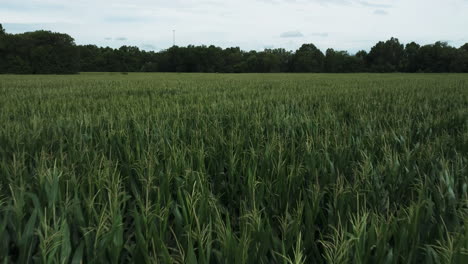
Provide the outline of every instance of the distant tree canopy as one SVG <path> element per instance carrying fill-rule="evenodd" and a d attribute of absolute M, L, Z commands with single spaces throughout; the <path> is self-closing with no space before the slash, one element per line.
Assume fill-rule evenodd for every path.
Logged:
<path fill-rule="evenodd" d="M 5 73 L 42 74 L 60 73 L 59 74 L 75 73 L 79 71 L 79 54 L 73 39 L 68 34 L 54 33 L 47 31 L 41 31 L 29 32 L 21 34 L 5 34 L 2 26 L 0 29 L 0 72 Z"/>
<path fill-rule="evenodd" d="M 373 47 L 371 49 L 367 57 L 368 63 L 371 71 L 378 72 L 392 72 L 399 71 L 403 68 L 401 64 L 404 56 L 405 51 L 403 45 L 399 43 L 398 39 L 392 38 L 385 42 L 380 41 Z"/>
<path fill-rule="evenodd" d="M 313 44 L 304 44 L 295 52 L 282 49 L 266 49 L 262 51 L 242 51 L 239 47 L 225 49 L 214 46 L 193 46 L 181 47 L 175 46 L 159 52 L 145 51 L 133 46 L 123 46 L 117 49 L 92 45 L 75 45 L 73 38 L 66 34 L 56 33 L 48 31 L 38 31 L 19 34 L 7 34 L 0 23 L 0 73 L 35 74 L 65 74 L 81 72 L 218 72 L 234 73 L 257 72 L 271 73 L 276 72 L 317 72 L 339 73 L 362 72 L 468 72 L 468 43 L 458 48 L 452 47 L 444 42 L 439 42 L 429 45 L 421 46 L 414 42 L 403 45 L 395 38 L 379 42 L 371 48 L 370 52 L 360 51 L 353 55 L 345 51 L 327 49 L 325 55 Z"/>
<path fill-rule="evenodd" d="M 297 72 L 322 72 L 324 63 L 324 55 L 315 45 L 311 44 L 303 44 L 295 53 L 292 57 L 292 71 Z"/>

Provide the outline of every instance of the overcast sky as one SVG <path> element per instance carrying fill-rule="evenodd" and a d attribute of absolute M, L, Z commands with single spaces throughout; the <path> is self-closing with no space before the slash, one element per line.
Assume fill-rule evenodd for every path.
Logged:
<path fill-rule="evenodd" d="M 426 44 L 441 40 L 457 47 L 468 41 L 468 0 L 260 0 L 73 0 L 0 0 L 0 21 L 8 33 L 16 33 L 43 29 L 70 34 L 78 44 L 93 44 L 104 46 L 119 47 L 123 45 L 134 45 L 146 50 L 161 50 L 172 46 L 172 30 L 176 30 L 176 44 L 180 46 L 191 44 L 212 44 L 223 47 L 238 46 L 245 50 L 271 48 L 283 48 L 294 50 L 304 43 L 313 43 L 324 51 L 327 47 L 354 52 L 361 49 L 369 50 L 378 40 L 386 40 L 393 36 L 399 38 L 401 42 L 415 41 L 421 44 Z"/>

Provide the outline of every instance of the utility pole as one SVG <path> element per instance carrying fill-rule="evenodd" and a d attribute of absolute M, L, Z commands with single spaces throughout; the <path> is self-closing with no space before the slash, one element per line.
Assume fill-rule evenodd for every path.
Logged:
<path fill-rule="evenodd" d="M 173 46 L 175 46 L 175 30 L 173 30 Z"/>

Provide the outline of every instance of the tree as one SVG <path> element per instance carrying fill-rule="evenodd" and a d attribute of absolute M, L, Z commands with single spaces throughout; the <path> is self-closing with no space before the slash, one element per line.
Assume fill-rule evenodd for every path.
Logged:
<path fill-rule="evenodd" d="M 5 72 L 7 71 L 5 70 L 7 66 L 6 61 L 7 52 L 6 47 L 7 37 L 4 29 L 3 28 L 2 24 L 0 24 L 0 73 Z"/>
<path fill-rule="evenodd" d="M 4 63 L 0 67 L 1 72 L 12 73 L 43 73 L 47 74 L 52 73 L 76 73 L 79 69 L 79 55 L 73 39 L 68 34 L 54 33 L 47 31 L 36 31 L 34 32 L 28 32 L 21 34 L 2 34 L 0 48 Z"/>
<path fill-rule="evenodd" d="M 238 72 L 243 72 L 241 63 L 242 65 L 244 55 L 243 51 L 241 51 L 239 47 L 234 47 L 232 48 L 226 48 L 226 49 L 222 51 L 222 55 L 221 55 L 224 59 L 225 63 L 222 72 L 235 72 L 240 73 Z"/>
<path fill-rule="evenodd" d="M 84 45 L 76 46 L 72 37 L 66 34 L 56 33 L 48 31 L 38 31 L 19 34 L 7 34 L 0 23 L 0 73 L 34 73 L 38 74 L 59 73 L 74 73 L 79 71 L 148 72 L 160 71 L 165 72 L 227 72 L 231 73 L 252 72 L 376 72 L 393 72 L 397 71 L 412 72 L 468 72 L 468 43 L 457 49 L 443 42 L 437 42 L 431 45 L 421 46 L 414 42 L 409 43 L 405 46 L 395 38 L 382 42 L 378 42 L 368 53 L 362 50 L 353 55 L 347 52 L 328 49 L 324 55 L 314 44 L 304 44 L 298 50 L 294 52 L 283 49 L 266 49 L 262 51 L 244 51 L 237 47 L 223 49 L 212 45 L 208 46 L 198 46 L 190 45 L 186 47 L 174 46 L 168 49 L 157 52 L 141 50 L 134 46 L 123 46 L 116 49 L 108 47 L 99 47 L 95 45 Z"/>
<path fill-rule="evenodd" d="M 367 58 L 368 54 L 366 51 L 362 50 L 360 50 L 354 55 L 354 59 L 356 64 L 355 72 L 364 72 L 368 71 Z"/>
<path fill-rule="evenodd" d="M 418 64 L 423 72 L 441 72 L 462 71 L 463 66 L 462 65 L 461 61 L 455 62 L 458 55 L 458 50 L 450 46 L 445 42 L 438 41 L 434 44 L 424 46 L 420 48 L 418 55 Z"/>
<path fill-rule="evenodd" d="M 324 55 L 315 45 L 311 44 L 303 44 L 296 52 L 293 57 L 292 64 L 292 70 L 295 72 L 323 72 Z"/>
<path fill-rule="evenodd" d="M 468 43 L 466 43 L 458 49 L 458 55 L 456 56 L 457 64 L 460 64 L 460 72 L 468 72 Z"/>
<path fill-rule="evenodd" d="M 468 52 L 468 43 L 465 43 L 464 45 L 459 48 L 462 50 L 464 50 Z"/>
<path fill-rule="evenodd" d="M 344 51 L 336 51 L 333 49 L 327 49 L 325 57 L 324 68 L 325 72 L 346 72 L 347 70 L 345 67 L 346 62 L 348 56 L 349 57 L 348 53 Z"/>
<path fill-rule="evenodd" d="M 265 72 L 269 73 L 280 72 L 282 67 L 282 59 L 284 59 L 282 56 L 282 50 L 266 49 L 264 51 L 257 54 L 258 65 L 256 70 L 259 72 Z"/>
<path fill-rule="evenodd" d="M 139 49 L 138 47 L 132 46 L 123 46 L 119 48 L 117 52 L 119 61 L 120 61 L 122 68 L 123 66 L 123 71 L 127 72 L 128 71 L 133 72 L 138 71 L 140 70 L 142 66 L 141 65 L 143 64 L 141 60 L 142 54 Z"/>
<path fill-rule="evenodd" d="M 385 42 L 380 41 L 372 48 L 367 57 L 369 65 L 371 71 L 380 72 L 393 72 L 401 70 L 401 64 L 404 54 L 404 46 L 400 43 L 398 39 L 393 37 Z"/>
<path fill-rule="evenodd" d="M 421 69 L 418 60 L 418 56 L 420 48 L 420 45 L 414 42 L 410 42 L 412 43 L 408 43 L 405 47 L 404 54 L 401 65 L 402 65 L 402 70 L 406 72 L 416 72 Z"/>
<path fill-rule="evenodd" d="M 28 32 L 19 35 L 22 40 L 21 43 L 25 46 L 27 50 L 24 56 L 29 57 L 33 73 L 46 73 L 44 74 L 57 73 L 61 74 L 66 73 L 76 73 L 79 69 L 79 54 L 72 37 L 66 34 L 56 33 L 48 31 L 37 31 L 33 32 Z"/>

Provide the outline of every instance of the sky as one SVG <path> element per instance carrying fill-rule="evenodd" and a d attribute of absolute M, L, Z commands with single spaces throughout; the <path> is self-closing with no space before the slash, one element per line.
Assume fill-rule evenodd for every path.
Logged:
<path fill-rule="evenodd" d="M 177 46 L 195 45 L 214 45 L 224 47 L 239 47 L 244 50 L 262 50 L 266 48 L 283 48 L 294 51 L 304 43 L 313 43 L 323 51 L 329 48 L 348 51 L 352 53 L 362 49 L 369 50 L 376 42 L 394 37 L 405 43 L 414 41 L 420 44 L 429 44 L 438 41 L 445 41 L 456 47 L 468 42 L 468 0 L 272 0 L 73 0 L 0 0 L 0 22 L 8 33 L 19 33 L 42 29 L 70 34 L 77 44 L 93 44 L 101 46 L 119 47 L 123 45 L 139 46 L 141 49 L 158 51 L 169 48 L 173 42 L 173 29 Z"/>

